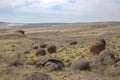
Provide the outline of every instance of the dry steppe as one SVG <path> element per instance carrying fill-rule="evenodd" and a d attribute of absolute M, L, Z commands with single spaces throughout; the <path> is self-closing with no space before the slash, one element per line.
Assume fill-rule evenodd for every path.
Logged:
<path fill-rule="evenodd" d="M 24 27 L 20 28 L 21 27 L 11 28 L 1 28 L 0 31 L 0 80 L 23 80 L 23 78 L 26 74 L 30 74 L 33 72 L 42 72 L 51 76 L 53 80 L 120 80 L 120 52 L 120 22 L 95 22 L 93 23 L 77 23 L 60 25 L 56 26 L 46 27 L 32 27 L 28 28 Z M 117 60 L 115 63 L 108 65 L 102 65 L 98 64 L 99 55 L 94 55 L 90 52 L 89 48 L 91 43 L 95 42 L 97 38 L 104 38 L 106 42 L 106 50 L 108 50 L 113 51 L 114 55 Z M 43 56 L 58 59 L 64 64 L 64 68 L 63 68 L 59 70 L 52 70 L 44 69 L 40 67 L 36 67 L 36 65 L 31 63 L 38 60 Z M 71 70 L 70 66 L 74 59 L 78 58 L 79 57 L 86 59 L 89 62 L 91 70 Z M 44 44 L 51 45 L 55 45 L 57 50 L 53 53 L 49 53 L 45 47 L 46 54 L 37 56 L 35 55 L 37 47 L 39 48 L 39 47 Z M 23 30 L 25 31 L 25 35 L 22 34 L 18 32 L 15 32 L 18 30 Z M 77 42 L 76 44 L 70 45 L 71 42 Z M 78 79 L 79 76 L 82 76 L 81 79 Z M 92 64 L 92 69 L 91 67 Z"/>

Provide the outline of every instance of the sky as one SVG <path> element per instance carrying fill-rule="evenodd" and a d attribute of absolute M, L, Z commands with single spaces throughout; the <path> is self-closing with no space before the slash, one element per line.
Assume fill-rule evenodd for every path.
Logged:
<path fill-rule="evenodd" d="M 90 22 L 107 21 L 120 21 L 120 0 L 0 0 L 0 22 L 7 22 L 24 23 L 45 23 L 62 22 L 66 23 L 77 22 Z"/>

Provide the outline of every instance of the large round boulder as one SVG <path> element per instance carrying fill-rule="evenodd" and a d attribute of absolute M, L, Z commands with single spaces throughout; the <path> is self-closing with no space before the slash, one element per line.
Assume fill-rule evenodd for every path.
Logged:
<path fill-rule="evenodd" d="M 57 50 L 55 45 L 48 45 L 47 48 L 48 53 L 55 53 L 56 51 Z"/>
<path fill-rule="evenodd" d="M 57 59 L 48 57 L 41 57 L 38 61 L 37 59 L 35 66 L 38 68 L 42 68 L 52 71 L 61 70 L 65 67 L 63 62 Z"/>
<path fill-rule="evenodd" d="M 106 42 L 104 38 L 99 38 L 98 41 L 103 42 L 106 47 Z"/>
<path fill-rule="evenodd" d="M 100 41 L 97 41 L 93 43 L 90 45 L 90 52 L 95 54 L 99 54 L 102 50 L 105 50 L 105 43 L 104 43 Z"/>
<path fill-rule="evenodd" d="M 33 72 L 35 73 L 27 74 L 23 77 L 23 80 L 54 80 L 51 78 L 52 77 L 47 74 L 40 72 Z"/>
<path fill-rule="evenodd" d="M 82 58 L 77 58 L 72 62 L 70 67 L 72 68 L 70 69 L 79 70 L 90 70 L 90 66 L 88 61 L 86 59 Z"/>
<path fill-rule="evenodd" d="M 46 51 L 43 49 L 40 48 L 36 50 L 35 55 L 38 56 L 42 56 L 46 55 Z"/>
<path fill-rule="evenodd" d="M 102 51 L 101 51 L 99 55 L 100 61 L 102 65 L 110 65 L 116 62 L 117 60 L 114 55 L 115 53 L 109 50 L 104 50 Z"/>
<path fill-rule="evenodd" d="M 64 64 L 59 60 L 56 59 L 52 59 L 50 60 L 44 65 L 44 69 L 49 69 L 47 70 L 53 71 L 60 70 L 64 68 Z"/>

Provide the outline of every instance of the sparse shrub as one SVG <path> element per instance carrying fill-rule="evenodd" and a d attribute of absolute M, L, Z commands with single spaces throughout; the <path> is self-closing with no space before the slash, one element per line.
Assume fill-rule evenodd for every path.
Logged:
<path fill-rule="evenodd" d="M 24 51 L 24 54 L 28 54 L 32 52 L 29 51 Z"/>
<path fill-rule="evenodd" d="M 100 59 L 98 55 L 93 55 L 95 56 L 92 56 L 89 58 L 90 62 L 90 67 L 91 71 L 96 72 L 103 73 L 105 69 L 105 66 L 101 65 Z"/>
<path fill-rule="evenodd" d="M 23 63 L 21 61 L 17 60 L 14 60 L 10 62 L 9 65 L 10 67 L 14 66 L 15 67 L 23 66 Z"/>
<path fill-rule="evenodd" d="M 33 72 L 35 73 L 27 74 L 23 77 L 23 80 L 54 80 L 51 78 L 52 77 L 44 73 L 40 72 Z"/>
<path fill-rule="evenodd" d="M 38 46 L 34 46 L 33 49 L 38 49 L 39 47 Z"/>
<path fill-rule="evenodd" d="M 78 74 L 66 75 L 59 79 L 60 80 L 107 80 L 105 78 L 95 75 L 90 74 L 92 75 L 86 74 L 88 75 L 84 74 L 76 73 Z"/>
<path fill-rule="evenodd" d="M 118 77 L 120 74 L 120 66 L 118 67 L 108 66 L 110 67 L 108 67 L 104 70 L 104 74 L 109 75 L 107 76 Z"/>

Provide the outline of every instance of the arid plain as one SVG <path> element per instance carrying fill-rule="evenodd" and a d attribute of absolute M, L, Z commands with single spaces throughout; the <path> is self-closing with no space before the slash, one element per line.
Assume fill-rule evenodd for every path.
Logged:
<path fill-rule="evenodd" d="M 120 80 L 120 22 L 95 22 L 93 23 L 80 23 L 66 24 L 47 27 L 29 27 L 31 28 L 24 27 L 26 28 L 22 27 L 1 28 L 0 31 L 0 80 L 28 80 L 23 78 L 28 74 L 30 74 L 36 72 L 40 72 L 44 73 L 48 75 L 54 80 Z M 105 55 L 104 60 L 100 60 L 101 55 L 99 53 L 95 54 L 93 54 L 90 50 L 90 45 L 98 40 L 99 39 L 104 39 L 106 43 L 105 50 L 109 51 L 104 54 L 108 53 L 108 55 Z M 48 47 L 49 45 L 53 45 L 51 46 L 56 50 L 51 50 L 54 52 L 49 52 Z M 80 63 L 75 62 L 75 60 L 80 61 Z M 44 58 L 44 60 L 43 61 L 40 59 Z M 78 58 L 79 56 L 80 60 L 75 58 Z M 29 80 L 34 80 L 33 78 Z M 73 68 L 77 68 L 78 69 L 73 69 Z M 35 79 L 35 80 L 39 80 L 40 79 Z"/>

